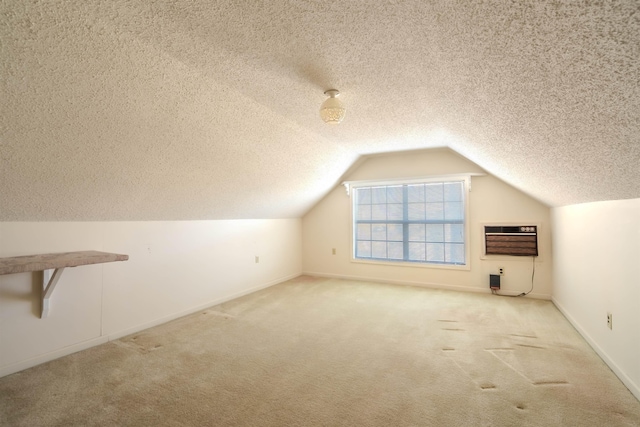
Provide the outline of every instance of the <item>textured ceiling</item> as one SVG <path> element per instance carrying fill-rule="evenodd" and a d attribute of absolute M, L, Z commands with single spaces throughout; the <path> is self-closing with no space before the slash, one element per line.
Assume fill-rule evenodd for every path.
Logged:
<path fill-rule="evenodd" d="M 341 179 L 342 174 L 362 155 L 392 151 L 448 146 L 507 182 L 551 206 L 593 201 L 640 197 L 640 3 L 636 1 L 487 1 L 355 1 L 65 0 L 58 1 L 0 0 L 0 220 L 165 220 L 298 217 L 304 213 Z M 339 126 L 324 125 L 317 114 L 325 89 L 337 87 L 348 109 L 345 121 Z"/>

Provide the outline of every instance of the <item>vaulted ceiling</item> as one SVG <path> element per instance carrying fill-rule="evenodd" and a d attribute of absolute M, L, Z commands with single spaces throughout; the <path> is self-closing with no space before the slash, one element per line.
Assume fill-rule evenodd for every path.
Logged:
<path fill-rule="evenodd" d="M 201 0 L 0 0 L 0 220 L 167 220 L 296 217 L 302 215 L 332 188 L 355 161 L 366 154 L 444 146 L 455 150 L 493 174 L 550 206 L 640 197 L 640 4 L 636 0 L 584 1 L 318 0 L 228 1 Z M 343 124 L 332 126 L 322 123 L 317 112 L 327 89 L 337 87 L 348 110 Z"/>

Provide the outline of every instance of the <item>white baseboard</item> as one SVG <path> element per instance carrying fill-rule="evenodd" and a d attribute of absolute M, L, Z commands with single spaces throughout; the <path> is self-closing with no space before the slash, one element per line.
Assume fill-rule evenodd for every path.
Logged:
<path fill-rule="evenodd" d="M 640 400 L 640 387 L 631 380 L 628 376 L 610 357 L 572 316 L 569 313 L 555 298 L 552 298 L 552 302 L 571 324 L 580 334 L 600 357 L 609 367 L 638 400 Z"/>
<path fill-rule="evenodd" d="M 94 338 L 59 349 L 31 358 L 8 365 L 0 367 L 0 377 L 12 374 L 86 349 L 112 341 L 117 339 L 170 321 L 208 308 L 272 286 L 297 277 L 301 274 L 297 273 L 265 283 L 244 290 L 176 313 L 120 331 Z"/>
<path fill-rule="evenodd" d="M 480 293 L 490 293 L 490 289 L 447 284 L 427 282 L 423 282 L 402 280 L 385 279 L 363 276 L 356 276 L 314 272 L 304 272 L 301 274 L 310 276 L 319 277 L 372 282 L 413 286 L 435 289 L 440 289 L 467 292 Z M 532 293 L 526 296 L 528 297 L 549 300 L 551 299 L 551 295 Z"/>
<path fill-rule="evenodd" d="M 0 368 L 0 377 L 12 374 L 41 364 L 65 356 L 108 342 L 108 339 L 105 335 L 100 337 L 94 338 L 50 352 L 31 358 L 8 365 Z"/>

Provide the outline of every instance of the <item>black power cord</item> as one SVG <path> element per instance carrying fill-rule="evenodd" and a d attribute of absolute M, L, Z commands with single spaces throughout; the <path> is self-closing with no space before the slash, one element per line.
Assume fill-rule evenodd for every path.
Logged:
<path fill-rule="evenodd" d="M 499 294 L 497 290 L 492 289 L 492 293 L 495 295 L 509 297 L 520 297 L 525 296 L 532 292 L 532 291 L 534 287 L 535 267 L 535 256 L 532 256 L 532 270 L 531 283 L 531 287 L 529 291 L 525 292 L 515 295 L 505 295 Z"/>
<path fill-rule="evenodd" d="M 528 292 L 520 294 L 519 296 L 525 296 L 532 292 L 534 286 L 535 268 L 535 256 L 532 256 L 532 269 L 531 284 L 531 288 Z"/>

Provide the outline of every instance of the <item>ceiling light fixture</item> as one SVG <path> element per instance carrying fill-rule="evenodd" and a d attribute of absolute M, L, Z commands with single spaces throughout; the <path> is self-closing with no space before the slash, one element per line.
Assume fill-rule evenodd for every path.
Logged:
<path fill-rule="evenodd" d="M 335 89 L 330 89 L 324 92 L 324 94 L 329 96 L 329 98 L 323 102 L 320 111 L 320 115 L 323 121 L 328 124 L 339 124 L 344 118 L 346 110 L 341 101 L 336 98 L 341 93 Z"/>

